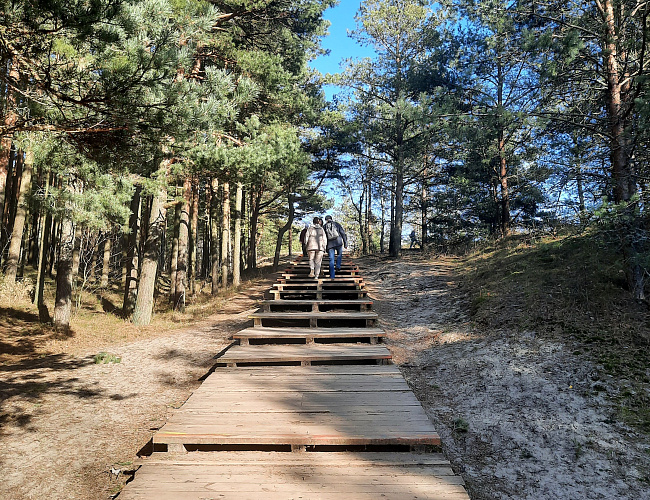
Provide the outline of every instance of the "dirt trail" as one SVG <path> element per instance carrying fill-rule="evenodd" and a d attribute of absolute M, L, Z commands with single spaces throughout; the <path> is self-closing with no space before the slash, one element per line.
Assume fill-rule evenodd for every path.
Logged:
<path fill-rule="evenodd" d="M 445 257 L 427 261 L 417 254 L 407 254 L 401 261 L 373 258 L 362 259 L 382 325 L 389 333 L 389 345 L 400 368 L 436 426 L 442 438 L 445 452 L 457 471 L 463 474 L 473 500 L 516 499 L 536 500 L 619 499 L 649 499 L 650 449 L 647 437 L 638 434 L 615 420 L 615 408 L 602 394 L 615 389 L 611 380 L 598 380 L 596 368 L 583 358 L 573 355 L 573 346 L 539 338 L 534 331 L 479 332 L 469 321 L 467 300 L 459 290 L 456 274 L 457 260 Z"/>
<path fill-rule="evenodd" d="M 109 470 L 131 470 L 137 452 L 148 443 L 154 430 L 162 426 L 171 412 L 185 401 L 214 363 L 214 356 L 230 344 L 230 334 L 243 328 L 248 321 L 247 313 L 254 309 L 268 283 L 259 281 L 255 286 L 228 300 L 225 309 L 188 329 L 107 349 L 100 346 L 83 356 L 53 355 L 22 363 L 0 366 L 0 469 L 2 473 L 0 484 L 0 498 L 16 500 L 28 499 L 73 500 L 106 499 L 120 490 L 128 476 L 121 473 L 116 478 Z M 108 350 L 122 359 L 120 363 L 94 364 L 92 357 L 100 350 Z"/>

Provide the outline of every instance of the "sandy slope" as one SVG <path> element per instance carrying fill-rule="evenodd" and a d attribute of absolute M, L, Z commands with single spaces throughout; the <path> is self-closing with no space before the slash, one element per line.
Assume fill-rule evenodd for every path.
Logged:
<path fill-rule="evenodd" d="M 389 345 L 403 373 L 422 402 L 442 437 L 445 452 L 458 472 L 462 473 L 473 500 L 512 499 L 540 500 L 581 499 L 650 499 L 650 449 L 647 439 L 616 421 L 614 409 L 603 394 L 617 390 L 613 380 L 602 379 L 599 368 L 572 353 L 574 347 L 540 339 L 534 331 L 478 331 L 469 321 L 466 302 L 460 292 L 454 271 L 457 261 L 451 258 L 439 258 L 428 262 L 412 253 L 399 262 L 369 257 L 363 261 L 383 327 L 389 332 Z"/>

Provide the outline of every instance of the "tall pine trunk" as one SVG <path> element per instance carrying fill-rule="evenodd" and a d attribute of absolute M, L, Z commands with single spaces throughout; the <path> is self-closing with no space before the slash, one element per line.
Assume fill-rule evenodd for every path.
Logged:
<path fill-rule="evenodd" d="M 257 268 L 257 246 L 259 221 L 262 192 L 260 187 L 258 192 L 251 188 L 250 199 L 250 216 L 249 221 L 250 225 L 249 238 L 248 261 L 248 268 L 253 269 Z"/>
<path fill-rule="evenodd" d="M 182 203 L 176 202 L 173 208 L 173 216 L 172 227 L 173 233 L 170 257 L 170 294 L 169 298 L 173 305 L 175 300 L 177 291 L 178 252 L 179 230 L 181 217 Z"/>
<path fill-rule="evenodd" d="M 56 268 L 56 292 L 54 312 L 54 324 L 56 329 L 65 331 L 69 329 L 72 310 L 72 289 L 73 275 L 72 271 L 73 263 L 74 239 L 74 225 L 71 216 L 73 209 L 69 201 L 60 223 L 60 231 L 58 255 L 58 260 Z M 72 183 L 70 180 L 67 187 L 68 191 L 73 191 Z"/>
<path fill-rule="evenodd" d="M 211 282 L 212 286 L 211 291 L 212 295 L 217 295 L 219 288 L 219 241 L 218 208 L 219 204 L 218 189 L 218 181 L 216 178 L 211 181 L 211 203 L 210 222 L 211 244 Z"/>
<path fill-rule="evenodd" d="M 107 288 L 109 283 L 110 265 L 110 260 L 112 245 L 112 232 L 108 232 L 106 235 L 106 238 L 104 242 L 103 254 L 102 267 L 102 272 L 100 284 L 101 288 Z"/>
<path fill-rule="evenodd" d="M 136 302 L 133 314 L 133 323 L 139 326 L 148 325 L 151 321 L 154 303 L 154 296 L 159 260 L 165 227 L 167 192 L 163 186 L 154 196 L 149 215 L 147 237 L 145 242 Z M 162 165 L 167 171 L 168 162 L 164 161 Z"/>
<path fill-rule="evenodd" d="M 230 229 L 230 187 L 228 182 L 224 182 L 222 188 L 223 197 L 222 202 L 222 228 L 221 267 L 222 287 L 224 290 L 228 288 L 229 265 Z"/>
<path fill-rule="evenodd" d="M 137 185 L 131 201 L 130 207 L 131 213 L 129 219 L 129 234 L 124 236 L 124 244 L 126 249 L 125 262 L 125 276 L 124 291 L 122 313 L 124 318 L 130 317 L 132 313 L 136 302 L 139 260 L 139 253 L 141 209 L 141 187 Z"/>
<path fill-rule="evenodd" d="M 294 204 L 295 197 L 291 189 L 289 189 L 288 200 L 288 218 L 286 223 L 283 227 L 279 229 L 277 238 L 273 264 L 273 270 L 277 271 L 279 264 L 283 237 L 286 232 L 291 229 L 294 219 L 295 208 Z"/>
<path fill-rule="evenodd" d="M 243 210 L 242 206 L 243 202 L 243 188 L 242 183 L 238 182 L 236 189 L 234 219 L 234 226 L 233 261 L 233 286 L 238 286 L 241 281 L 241 253 L 242 225 L 242 220 Z"/>
<path fill-rule="evenodd" d="M 0 138 L 0 228 L 4 222 L 3 213 L 7 185 L 8 167 L 10 162 L 12 139 L 12 135 L 7 135 Z M 14 127 L 18 117 L 16 111 L 17 106 L 15 93 L 6 88 L 5 105 L 6 110 L 4 114 L 4 125 L 8 127 Z M 18 58 L 14 56 L 9 64 L 8 76 L 10 81 L 18 82 L 19 77 L 19 67 Z"/>
<path fill-rule="evenodd" d="M 34 294 L 32 302 L 36 304 L 39 311 L 39 320 L 42 322 L 50 322 L 49 312 L 45 306 L 44 301 L 44 283 L 46 267 L 47 251 L 49 247 L 49 238 L 51 230 L 52 220 L 51 212 L 45 206 L 48 199 L 50 183 L 50 172 L 45 173 L 44 203 L 41 209 L 40 226 L 38 240 L 37 277 Z"/>
<path fill-rule="evenodd" d="M 7 282 L 12 282 L 16 280 L 17 273 L 25 223 L 27 216 L 27 208 L 26 204 L 27 198 L 31 185 L 31 181 L 33 166 L 33 150 L 28 146 L 25 156 L 19 191 L 18 201 L 12 231 L 7 260 L 6 276 Z"/>
<path fill-rule="evenodd" d="M 198 237 L 198 221 L 199 199 L 199 188 L 198 177 L 194 176 L 191 186 L 191 201 L 192 199 L 190 218 L 191 218 L 190 233 L 190 248 L 188 269 L 189 279 L 190 294 L 193 295 L 196 293 L 196 275 L 198 271 L 197 255 Z"/>
<path fill-rule="evenodd" d="M 637 247 L 637 227 L 640 223 L 635 212 L 638 204 L 632 200 L 637 191 L 634 168 L 630 158 L 630 147 L 628 133 L 630 111 L 635 102 L 631 96 L 631 78 L 626 68 L 621 68 L 618 63 L 619 57 L 623 60 L 627 59 L 623 52 L 626 41 L 619 39 L 614 0 L 605 0 L 598 3 L 605 26 L 605 45 L 603 49 L 605 76 L 608 88 L 606 108 L 610 132 L 610 145 L 611 171 L 614 189 L 614 201 L 618 204 L 625 204 L 623 210 L 627 220 L 619 230 L 622 234 L 626 277 L 633 296 L 639 300 L 645 299 L 644 284 L 644 270 L 639 263 L 640 253 Z"/>
<path fill-rule="evenodd" d="M 188 262 L 189 229 L 191 196 L 192 187 L 191 178 L 187 177 L 184 181 L 183 188 L 179 227 L 178 228 L 178 256 L 176 276 L 176 292 L 173 302 L 173 306 L 175 310 L 184 310 L 185 306 Z"/>

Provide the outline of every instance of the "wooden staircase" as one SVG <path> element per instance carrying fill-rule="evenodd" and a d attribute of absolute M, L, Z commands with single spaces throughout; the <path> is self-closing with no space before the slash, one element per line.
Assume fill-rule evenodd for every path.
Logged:
<path fill-rule="evenodd" d="M 390 351 L 381 343 L 386 334 L 379 328 L 359 268 L 347 259 L 336 279 L 307 277 L 309 266 L 301 259 L 280 274 L 258 311 L 250 315 L 255 325 L 234 335 L 235 344 L 218 358 L 215 369 L 187 401 L 153 437 L 155 454 L 146 460 L 119 498 L 134 499 L 290 498 L 319 499 L 413 498 L 468 500 L 462 481 L 436 449 L 441 442 L 429 419 L 391 359 Z"/>

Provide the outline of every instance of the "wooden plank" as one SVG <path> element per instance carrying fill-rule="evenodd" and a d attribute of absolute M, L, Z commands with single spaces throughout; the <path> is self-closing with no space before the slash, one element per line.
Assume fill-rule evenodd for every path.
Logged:
<path fill-rule="evenodd" d="M 322 299 L 327 297 L 348 296 L 367 297 L 369 292 L 365 289 L 355 289 L 351 288 L 342 290 L 336 289 L 317 290 L 315 288 L 311 290 L 299 289 L 278 290 L 274 288 L 267 291 L 267 295 L 271 295 L 277 299 L 281 297 L 290 300 L 294 297 L 303 297 L 307 296 Z"/>
<path fill-rule="evenodd" d="M 342 342 L 348 339 L 360 339 L 365 338 L 375 343 L 380 339 L 386 337 L 386 333 L 381 329 L 369 327 L 349 328 L 301 328 L 291 327 L 283 328 L 261 327 L 252 327 L 233 334 L 233 339 L 237 339 L 242 340 L 242 345 L 246 345 L 249 339 L 263 340 L 288 339 L 305 339 L 306 341 L 325 340 L 337 340 Z"/>
<path fill-rule="evenodd" d="M 302 377 L 291 377 L 294 370 L 280 370 L 284 376 L 274 376 L 275 368 L 263 370 L 228 370 L 210 375 L 188 400 L 154 436 L 154 443 L 210 444 L 291 445 L 392 445 L 439 444 L 439 438 L 421 406 L 403 379 L 395 376 L 400 372 L 370 366 L 365 381 L 361 371 L 347 375 L 343 366 L 338 370 L 323 370 L 319 367 L 302 368 Z M 234 390 L 236 386 L 247 390 Z"/>
<path fill-rule="evenodd" d="M 276 452 L 230 451 L 213 454 L 205 453 L 192 453 L 175 456 L 167 454 L 155 453 L 151 456 L 142 458 L 140 464 L 176 464 L 181 465 L 204 464 L 210 465 L 215 464 L 224 466 L 255 465 L 301 466 L 308 465 L 321 468 L 338 467 L 377 467 L 375 468 L 398 466 L 451 466 L 449 462 L 442 453 L 371 452 L 336 452 L 303 454 Z"/>
<path fill-rule="evenodd" d="M 306 312 L 280 311 L 268 312 L 261 311 L 249 314 L 248 317 L 252 319 L 313 319 L 370 319 L 374 320 L 378 319 L 377 313 L 373 312 L 339 311 L 313 312 L 312 311 Z"/>
<path fill-rule="evenodd" d="M 380 454 L 348 453 L 285 453 L 235 452 L 233 459 L 230 452 L 218 453 L 219 461 L 205 459 L 205 453 L 191 453 L 179 460 L 164 462 L 158 459 L 145 461 L 136 473 L 134 480 L 123 489 L 119 498 L 129 500 L 154 499 L 159 500 L 238 499 L 320 499 L 325 500 L 374 499 L 381 498 L 386 499 L 469 500 L 461 478 L 454 475 L 449 464 L 438 453 L 429 457 L 407 453 L 387 453 L 384 458 Z"/>
<path fill-rule="evenodd" d="M 307 345 L 290 345 L 236 346 L 230 349 L 216 360 L 220 363 L 278 362 L 317 361 L 356 360 L 368 359 L 367 360 L 391 359 L 391 353 L 382 345 L 351 345 L 353 346 L 309 344 Z"/>
<path fill-rule="evenodd" d="M 339 310 L 355 312 L 370 312 L 373 303 L 370 299 L 337 299 L 333 298 L 323 299 L 314 298 L 312 299 L 288 300 L 284 299 L 270 300 L 266 300 L 262 301 L 262 311 L 267 312 L 304 311 L 321 312 L 326 312 L 335 310 Z"/>

